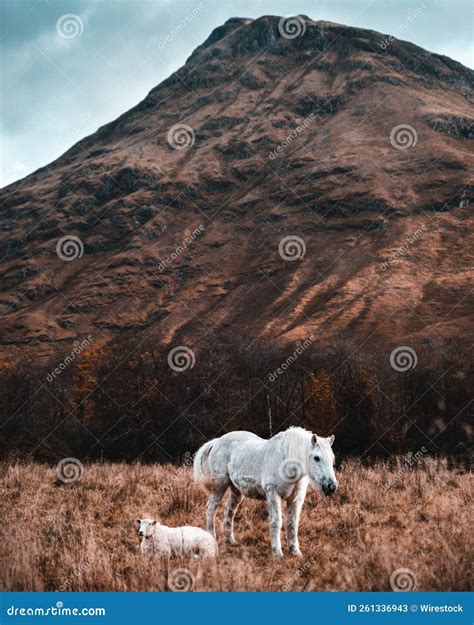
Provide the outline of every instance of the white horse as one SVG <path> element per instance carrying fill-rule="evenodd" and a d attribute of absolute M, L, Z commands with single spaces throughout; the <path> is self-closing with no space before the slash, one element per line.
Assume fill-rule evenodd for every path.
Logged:
<path fill-rule="evenodd" d="M 309 481 L 327 495 L 333 495 L 338 485 L 334 471 L 333 436 L 325 439 L 299 427 L 292 427 L 266 440 L 252 433 L 244 431 L 231 432 L 204 444 L 197 452 L 194 461 L 194 481 L 203 485 L 210 493 L 207 506 L 207 530 L 215 536 L 215 518 L 217 509 L 226 491 L 230 488 L 230 495 L 226 503 L 224 523 L 224 534 L 227 545 L 237 545 L 233 532 L 233 522 L 236 511 L 244 496 L 259 499 L 266 499 L 268 508 L 272 554 L 277 557 L 283 556 L 280 538 L 282 523 L 281 500 L 287 500 L 286 534 L 290 553 L 301 556 L 298 538 L 299 519 Z"/>

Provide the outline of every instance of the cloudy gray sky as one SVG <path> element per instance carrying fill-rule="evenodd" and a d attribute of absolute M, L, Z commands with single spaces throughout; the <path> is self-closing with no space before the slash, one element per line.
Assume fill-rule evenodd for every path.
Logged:
<path fill-rule="evenodd" d="M 207 38 L 212 29 L 234 16 L 255 17 L 266 14 L 284 15 L 305 14 L 316 20 L 322 19 L 372 29 L 408 40 L 429 50 L 449 56 L 473 68 L 473 9 L 469 0 L 131 0 L 0 0 L 1 136 L 0 187 L 13 182 L 56 158 L 77 141 L 130 108 L 146 96 L 147 92 L 183 64 L 194 48 Z M 184 31 L 160 45 L 178 24 L 185 24 Z M 418 7 L 424 8 L 413 21 L 407 17 Z M 185 19 L 193 13 L 192 21 Z"/>

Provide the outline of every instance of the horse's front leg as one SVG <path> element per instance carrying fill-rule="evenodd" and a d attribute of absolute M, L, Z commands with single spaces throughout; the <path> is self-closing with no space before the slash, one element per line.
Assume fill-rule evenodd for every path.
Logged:
<path fill-rule="evenodd" d="M 281 547 L 281 532 L 282 522 L 281 499 L 277 492 L 273 490 L 268 490 L 266 494 L 269 517 L 269 522 L 272 554 L 276 557 L 282 557 L 283 553 Z"/>
<path fill-rule="evenodd" d="M 286 532 L 288 545 L 290 553 L 298 556 L 302 556 L 299 545 L 298 532 L 299 523 L 301 510 L 305 499 L 305 492 L 297 494 L 294 498 L 291 498 L 288 502 L 286 518 Z"/>

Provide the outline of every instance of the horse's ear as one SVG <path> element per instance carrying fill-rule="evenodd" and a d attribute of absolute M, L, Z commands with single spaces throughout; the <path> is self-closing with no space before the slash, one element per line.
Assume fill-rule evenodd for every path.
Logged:
<path fill-rule="evenodd" d="M 330 446 L 334 446 L 333 445 L 335 439 L 335 435 L 331 435 L 328 439 Z"/>
<path fill-rule="evenodd" d="M 313 433 L 311 441 L 312 447 L 315 447 L 317 444 L 317 436 L 318 435 L 314 434 Z"/>

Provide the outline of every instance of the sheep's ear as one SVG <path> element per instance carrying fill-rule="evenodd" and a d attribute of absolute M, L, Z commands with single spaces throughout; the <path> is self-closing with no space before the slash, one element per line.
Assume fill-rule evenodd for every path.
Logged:
<path fill-rule="evenodd" d="M 328 439 L 330 446 L 334 446 L 333 445 L 335 439 L 335 435 L 331 435 Z"/>
<path fill-rule="evenodd" d="M 314 434 L 313 433 L 311 441 L 312 447 L 315 447 L 317 444 L 317 436 L 318 435 Z"/>
<path fill-rule="evenodd" d="M 153 520 L 152 523 L 152 525 L 156 525 L 157 521 L 155 520 Z"/>
<path fill-rule="evenodd" d="M 136 523 L 139 524 L 141 524 L 141 519 L 136 519 Z"/>

